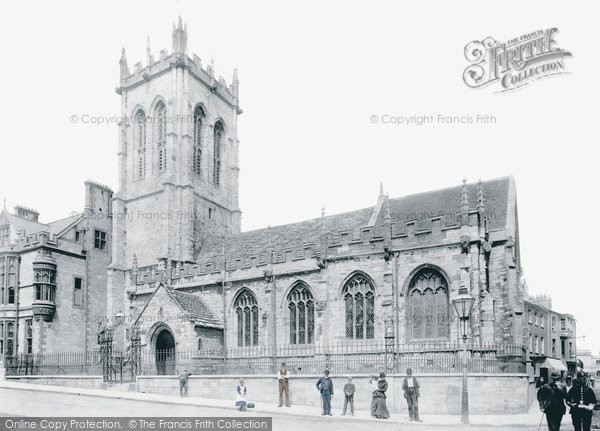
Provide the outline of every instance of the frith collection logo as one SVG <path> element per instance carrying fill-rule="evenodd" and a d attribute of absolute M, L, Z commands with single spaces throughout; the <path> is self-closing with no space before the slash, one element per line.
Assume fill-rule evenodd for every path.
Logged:
<path fill-rule="evenodd" d="M 465 57 L 471 63 L 464 71 L 463 78 L 466 85 L 472 88 L 479 88 L 489 84 L 498 82 L 501 88 L 497 92 L 511 91 L 529 84 L 539 79 L 567 73 L 564 59 L 572 55 L 570 51 L 559 48 L 554 38 L 558 31 L 557 27 L 529 33 L 502 43 L 491 37 L 487 37 L 481 41 L 473 41 L 465 46 Z"/>

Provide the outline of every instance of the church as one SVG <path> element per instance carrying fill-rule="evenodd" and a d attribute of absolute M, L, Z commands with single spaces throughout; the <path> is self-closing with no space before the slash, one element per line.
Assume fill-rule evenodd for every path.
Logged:
<path fill-rule="evenodd" d="M 236 120 L 241 113 L 237 70 L 229 84 L 196 55 L 188 55 L 188 30 L 180 20 L 172 29 L 172 50 L 161 50 L 156 59 L 148 48 L 146 64 L 136 63 L 130 70 L 124 49 L 119 62 L 121 80 L 116 90 L 121 102 L 122 120 L 118 126 L 118 191 L 86 181 L 86 206 L 81 216 L 45 225 L 38 222 L 36 211 L 20 208 L 14 216 L 5 210 L 0 217 L 0 316 L 3 344 L 11 340 L 11 354 L 98 350 L 95 327 L 102 320 L 124 315 L 125 323 L 115 335 L 116 348 L 127 348 L 133 327 L 141 337 L 141 345 L 151 351 L 176 350 L 215 351 L 226 349 L 255 349 L 342 344 L 355 346 L 384 340 L 391 333 L 398 344 L 453 343 L 461 336 L 452 301 L 464 287 L 475 300 L 469 326 L 470 336 L 477 344 L 523 345 L 526 340 L 516 190 L 512 176 L 458 185 L 394 199 L 381 190 L 374 194 L 372 207 L 295 223 L 242 232 L 239 202 L 239 144 Z"/>
<path fill-rule="evenodd" d="M 523 344 L 523 289 L 520 283 L 519 231 L 515 181 L 509 177 L 473 183 L 397 198 L 374 192 L 373 206 L 342 214 L 326 215 L 308 221 L 244 232 L 240 231 L 241 211 L 238 204 L 239 175 L 237 118 L 240 113 L 237 70 L 229 84 L 222 78 L 215 78 L 212 64 L 203 64 L 196 55 L 187 55 L 187 27 L 180 22 L 173 29 L 171 53 L 163 50 L 157 60 L 148 52 L 147 65 L 138 64 L 130 71 L 124 50 L 120 62 L 120 82 L 118 87 L 124 120 L 119 126 L 119 188 L 114 197 L 112 239 L 112 259 L 108 269 L 107 316 L 125 313 L 129 324 L 139 327 L 143 344 L 153 350 L 270 347 L 384 340 L 385 322 L 390 323 L 398 343 L 452 342 L 458 339 L 458 324 L 451 301 L 464 286 L 475 299 L 470 331 L 479 343 Z"/>

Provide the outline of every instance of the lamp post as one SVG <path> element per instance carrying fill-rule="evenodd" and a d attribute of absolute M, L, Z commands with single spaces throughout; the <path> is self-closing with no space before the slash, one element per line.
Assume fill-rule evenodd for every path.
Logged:
<path fill-rule="evenodd" d="M 389 315 L 384 315 L 385 336 L 384 334 L 385 342 L 385 359 L 387 372 L 389 373 L 393 372 L 395 367 L 394 348 L 394 341 L 395 337 L 394 332 L 394 321 L 393 317 Z"/>
<path fill-rule="evenodd" d="M 469 295 L 467 288 L 464 285 L 460 287 L 458 296 L 452 300 L 452 302 L 456 310 L 459 319 L 461 334 L 463 341 L 463 373 L 462 378 L 463 382 L 462 397 L 462 424 L 469 424 L 468 388 L 467 387 L 467 352 L 466 348 L 468 336 L 468 323 L 473 305 L 474 301 L 473 297 Z"/>

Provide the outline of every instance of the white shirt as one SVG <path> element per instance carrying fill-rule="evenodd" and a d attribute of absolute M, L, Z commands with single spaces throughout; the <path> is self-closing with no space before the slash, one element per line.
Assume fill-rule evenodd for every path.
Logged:
<path fill-rule="evenodd" d="M 410 388 L 414 387 L 414 382 L 412 377 L 407 377 L 407 387 L 411 387 Z"/>

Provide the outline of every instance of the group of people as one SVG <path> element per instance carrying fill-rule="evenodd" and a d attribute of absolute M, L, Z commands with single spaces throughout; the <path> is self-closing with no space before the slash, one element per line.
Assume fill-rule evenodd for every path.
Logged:
<path fill-rule="evenodd" d="M 386 399 L 386 393 L 388 388 L 385 373 L 381 372 L 378 378 L 374 377 L 369 381 L 372 386 L 371 412 L 371 416 L 380 419 L 386 419 L 390 416 L 387 408 Z M 406 371 L 407 376 L 403 380 L 402 387 L 408 407 L 410 421 L 422 422 L 419 417 L 418 408 L 418 398 L 420 397 L 418 380 L 412 376 L 412 369 L 408 368 Z M 316 383 L 316 387 L 321 395 L 322 415 L 332 415 L 331 410 L 331 399 L 334 394 L 334 388 L 333 381 L 330 376 L 329 370 L 326 369 Z M 344 402 L 342 415 L 350 414 L 354 416 L 354 397 L 356 389 L 351 376 L 349 376 L 343 388 L 344 396 Z M 282 407 L 282 394 L 285 393 L 286 406 L 289 407 L 289 375 L 283 362 L 281 368 L 278 374 L 279 384 L 279 407 Z"/>
<path fill-rule="evenodd" d="M 386 402 L 386 393 L 388 388 L 385 373 L 381 372 L 378 378 L 374 377 L 369 381 L 372 386 L 371 416 L 380 419 L 386 419 L 390 417 Z M 408 408 L 410 421 L 422 422 L 419 417 L 418 406 L 418 400 L 420 396 L 418 380 L 412 374 L 412 370 L 408 367 L 402 386 Z M 327 368 L 316 384 L 316 388 L 320 392 L 322 401 L 322 415 L 331 415 L 331 400 L 334 393 L 334 385 Z M 277 374 L 279 389 L 279 407 L 283 407 L 284 398 L 286 407 L 290 407 L 289 392 L 289 373 L 284 362 Z M 343 388 L 345 398 L 342 415 L 354 415 L 354 397 L 356 389 L 351 377 L 347 377 L 347 382 Z M 248 390 L 242 377 L 236 389 L 236 407 L 241 411 L 245 411 L 249 404 L 246 399 Z M 179 376 L 181 397 L 187 396 L 188 388 L 188 380 L 191 373 L 185 370 Z"/>
<path fill-rule="evenodd" d="M 566 413 L 568 406 L 572 421 L 575 431 L 590 431 L 593 411 L 597 401 L 594 391 L 586 384 L 586 375 L 582 372 L 578 372 L 571 388 L 567 390 L 567 387 L 561 381 L 561 374 L 557 371 L 553 371 L 551 375 L 551 382 L 544 385 L 538 390 L 537 397 L 541 410 L 545 414 L 549 431 L 556 431 L 560 430 L 562 419 Z"/>

